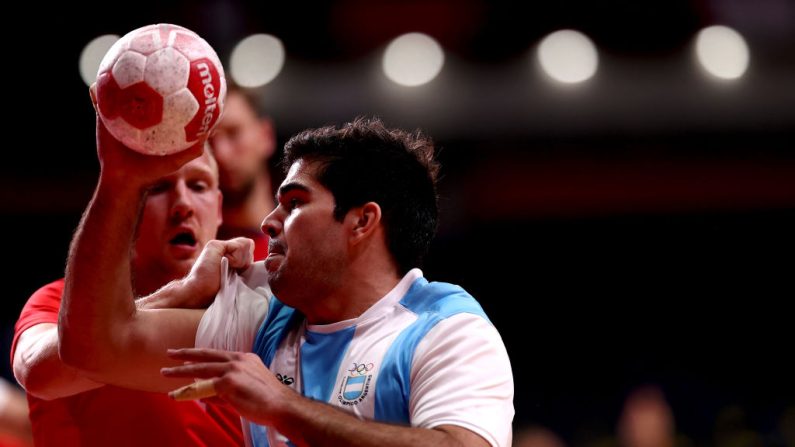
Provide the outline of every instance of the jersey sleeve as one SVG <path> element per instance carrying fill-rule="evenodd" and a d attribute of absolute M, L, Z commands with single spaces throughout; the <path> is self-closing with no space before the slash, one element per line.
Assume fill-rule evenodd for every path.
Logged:
<path fill-rule="evenodd" d="M 229 268 L 227 258 L 222 258 L 222 282 L 221 287 L 214 301 L 205 312 L 197 330 L 195 343 L 196 347 L 248 352 L 252 349 L 254 339 L 260 326 L 266 317 L 272 295 L 267 282 L 267 275 L 263 262 L 255 263 L 241 275 Z"/>
<path fill-rule="evenodd" d="M 416 349 L 411 371 L 411 390 L 409 408 L 412 425 L 430 429 L 442 425 L 455 425 L 471 430 L 484 438 L 493 446 L 510 447 L 512 431 L 514 384 L 509 358 L 499 333 L 489 321 L 477 315 L 462 313 L 443 320 L 427 333 Z"/>
<path fill-rule="evenodd" d="M 28 300 L 24 306 L 16 323 L 10 354 L 12 364 L 18 340 L 22 333 L 28 329 L 39 324 L 46 323 L 58 324 L 58 317 L 65 280 L 61 279 L 44 286 L 37 290 Z"/>

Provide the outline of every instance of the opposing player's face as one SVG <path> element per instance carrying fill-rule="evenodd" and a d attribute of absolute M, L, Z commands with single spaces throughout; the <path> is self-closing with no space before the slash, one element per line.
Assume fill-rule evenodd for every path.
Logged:
<path fill-rule="evenodd" d="M 275 142 L 271 125 L 269 121 L 264 121 L 260 119 L 241 93 L 230 92 L 226 99 L 223 116 L 212 136 L 209 140 L 219 167 L 221 189 L 228 195 L 242 194 L 251 188 L 258 173 L 263 167 L 264 162 L 272 153 L 275 148 Z"/>
<path fill-rule="evenodd" d="M 278 205 L 265 219 L 262 226 L 263 231 L 270 236 L 269 253 L 264 264 L 269 274 L 270 286 L 279 299 L 292 306 L 305 311 L 317 297 L 340 286 L 341 274 L 345 265 L 347 242 L 343 223 L 336 220 L 333 215 L 335 201 L 332 193 L 315 179 L 315 164 L 300 160 L 292 165 L 277 195 Z"/>
<path fill-rule="evenodd" d="M 163 178 L 151 188 L 147 196 L 140 222 L 134 249 L 133 264 L 137 274 L 157 275 L 166 281 L 184 276 L 190 269 L 205 244 L 214 237 L 221 222 L 221 194 L 218 188 L 217 174 L 207 152 L 201 157 L 190 162 L 177 171 Z"/>

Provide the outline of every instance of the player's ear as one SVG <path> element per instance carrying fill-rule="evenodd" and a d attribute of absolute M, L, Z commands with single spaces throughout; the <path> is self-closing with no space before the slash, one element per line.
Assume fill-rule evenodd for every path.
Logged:
<path fill-rule="evenodd" d="M 368 238 L 380 226 L 382 214 L 380 207 L 376 202 L 368 202 L 361 206 L 353 208 L 349 211 L 346 217 L 349 221 L 351 230 L 351 237 L 354 242 L 360 241 Z"/>

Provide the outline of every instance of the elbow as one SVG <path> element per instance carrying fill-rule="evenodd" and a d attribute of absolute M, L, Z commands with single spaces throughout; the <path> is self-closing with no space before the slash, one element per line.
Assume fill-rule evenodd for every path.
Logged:
<path fill-rule="evenodd" d="M 60 397 L 50 385 L 52 380 L 44 374 L 37 371 L 38 368 L 34 368 L 30 369 L 24 373 L 19 374 L 15 368 L 15 376 L 17 380 L 27 393 L 40 399 L 48 401 L 56 399 Z"/>
<path fill-rule="evenodd" d="M 30 364 L 26 362 L 19 356 L 13 360 L 13 369 L 14 377 L 27 393 L 43 400 L 52 400 L 61 396 L 55 394 L 52 386 L 53 378 L 49 368 L 43 365 Z"/>
<path fill-rule="evenodd" d="M 25 365 L 24 366 L 16 354 L 12 364 L 13 374 L 18 384 L 22 386 L 25 390 L 25 391 L 30 393 L 32 388 L 38 384 L 33 383 L 31 379 L 30 368 Z"/>

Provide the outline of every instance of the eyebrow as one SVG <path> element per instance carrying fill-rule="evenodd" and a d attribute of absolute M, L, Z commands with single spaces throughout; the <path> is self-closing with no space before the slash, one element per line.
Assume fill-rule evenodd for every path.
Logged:
<path fill-rule="evenodd" d="M 196 174 L 205 174 L 215 178 L 213 170 L 209 167 L 199 166 L 191 166 L 186 169 L 186 173 L 195 175 Z"/>
<path fill-rule="evenodd" d="M 296 182 L 291 182 L 280 186 L 278 191 L 275 197 L 275 200 L 278 204 L 279 198 L 287 194 L 292 191 L 310 192 L 310 189 L 304 185 Z"/>

